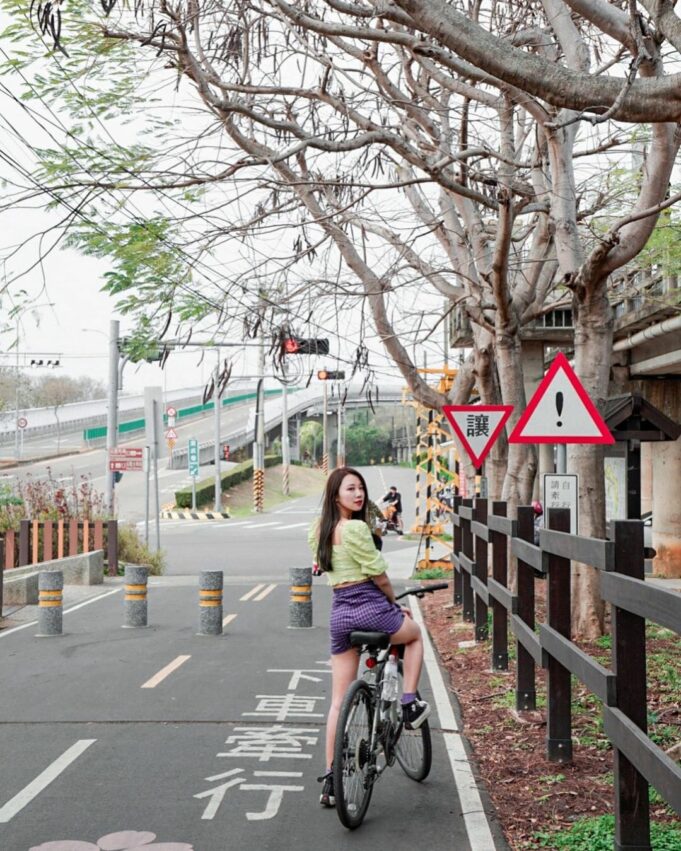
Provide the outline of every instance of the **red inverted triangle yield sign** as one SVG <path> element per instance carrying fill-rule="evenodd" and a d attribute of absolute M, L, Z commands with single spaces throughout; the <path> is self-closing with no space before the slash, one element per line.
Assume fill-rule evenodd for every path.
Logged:
<path fill-rule="evenodd" d="M 564 354 L 558 353 L 518 421 L 509 438 L 509 443 L 596 444 L 611 444 L 615 442 L 600 414 Z"/>
<path fill-rule="evenodd" d="M 454 431 L 476 468 L 480 468 L 486 456 L 501 432 L 513 409 L 513 406 L 497 405 L 445 405 L 442 410 L 447 417 Z"/>

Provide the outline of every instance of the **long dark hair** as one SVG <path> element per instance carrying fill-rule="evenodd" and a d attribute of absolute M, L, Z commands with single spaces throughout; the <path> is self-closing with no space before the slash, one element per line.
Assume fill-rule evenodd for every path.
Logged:
<path fill-rule="evenodd" d="M 319 537 L 317 553 L 317 562 L 320 569 L 327 572 L 332 570 L 333 535 L 335 528 L 342 516 L 337 501 L 338 494 L 343 480 L 349 475 L 355 475 L 361 483 L 364 490 L 364 502 L 361 509 L 352 513 L 352 519 L 358 519 L 368 523 L 368 495 L 366 483 L 362 475 L 355 468 L 341 467 L 333 471 L 328 478 L 324 494 L 321 517 L 319 528 Z"/>

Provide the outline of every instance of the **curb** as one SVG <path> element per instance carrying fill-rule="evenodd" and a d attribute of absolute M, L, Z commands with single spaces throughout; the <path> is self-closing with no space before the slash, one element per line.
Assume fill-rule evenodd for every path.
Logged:
<path fill-rule="evenodd" d="M 220 512 L 182 511 L 173 511 L 165 510 L 160 512 L 160 519 L 177 519 L 205 521 L 225 519 L 229 519 L 230 515 L 226 512 Z"/>

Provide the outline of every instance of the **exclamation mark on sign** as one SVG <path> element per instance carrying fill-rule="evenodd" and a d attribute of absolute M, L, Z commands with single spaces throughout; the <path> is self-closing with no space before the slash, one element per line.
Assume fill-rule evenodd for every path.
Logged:
<path fill-rule="evenodd" d="M 556 394 L 555 400 L 556 408 L 559 419 L 562 415 L 563 405 L 563 393 L 559 391 Z M 562 427 L 562 420 L 558 419 L 557 423 L 557 427 Z"/>

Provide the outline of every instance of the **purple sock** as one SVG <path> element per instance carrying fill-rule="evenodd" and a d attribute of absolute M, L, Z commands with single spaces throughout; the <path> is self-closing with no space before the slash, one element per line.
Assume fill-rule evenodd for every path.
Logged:
<path fill-rule="evenodd" d="M 401 705 L 405 705 L 410 703 L 416 699 L 416 693 L 407 693 L 405 692 L 401 699 Z"/>

